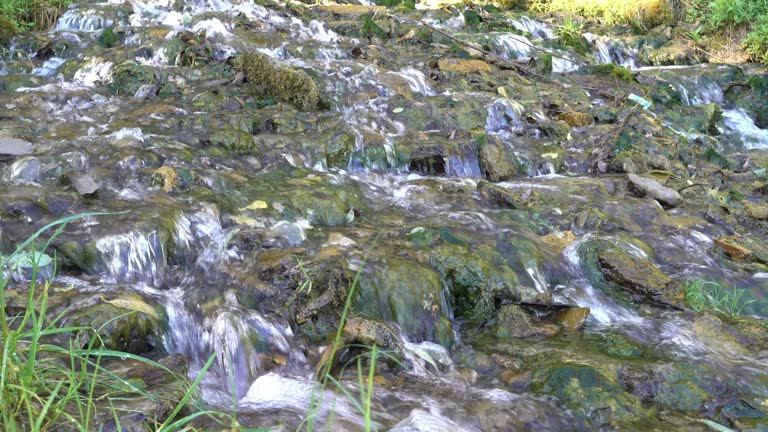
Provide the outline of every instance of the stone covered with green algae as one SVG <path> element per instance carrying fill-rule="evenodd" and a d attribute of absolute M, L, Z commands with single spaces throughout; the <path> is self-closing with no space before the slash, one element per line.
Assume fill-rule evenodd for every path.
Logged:
<path fill-rule="evenodd" d="M 266 56 L 258 53 L 245 53 L 234 60 L 235 68 L 244 75 L 245 81 L 257 88 L 259 92 L 282 101 L 294 104 L 306 110 L 312 110 L 317 109 L 320 103 L 320 96 L 317 86 L 307 73 L 303 71 L 276 64 Z"/>

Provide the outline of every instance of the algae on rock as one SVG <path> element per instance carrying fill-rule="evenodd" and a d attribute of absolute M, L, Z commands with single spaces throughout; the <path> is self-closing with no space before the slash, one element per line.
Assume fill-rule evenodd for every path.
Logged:
<path fill-rule="evenodd" d="M 275 64 L 267 56 L 257 53 L 245 53 L 234 60 L 235 68 L 244 75 L 245 81 L 256 87 L 258 92 L 282 101 L 294 104 L 306 110 L 316 109 L 320 102 L 320 95 L 316 84 L 306 72 Z"/>

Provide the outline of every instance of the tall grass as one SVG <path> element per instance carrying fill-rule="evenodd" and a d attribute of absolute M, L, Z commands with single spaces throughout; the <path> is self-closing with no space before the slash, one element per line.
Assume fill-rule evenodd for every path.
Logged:
<path fill-rule="evenodd" d="M 157 397 L 144 391 L 141 387 L 109 371 L 101 362 L 106 359 L 131 359 L 165 371 L 181 381 L 187 379 L 175 374 L 163 365 L 137 355 L 106 349 L 100 338 L 98 329 L 82 326 L 59 326 L 69 309 L 52 318 L 48 316 L 50 281 L 38 282 L 39 263 L 51 242 L 63 231 L 67 223 L 77 219 L 115 213 L 85 213 L 57 220 L 37 231 L 8 256 L 0 259 L 0 360 L 0 422 L 4 431 L 43 431 L 53 429 L 87 431 L 94 430 L 97 413 L 108 411 L 120 431 L 120 415 L 113 402 L 126 398 L 141 398 L 156 401 Z M 181 418 L 176 417 L 192 399 L 200 382 L 215 358 L 215 352 L 205 364 L 197 378 L 177 403 L 166 419 L 158 419 L 157 431 L 166 432 L 189 429 L 188 424 L 199 417 L 207 415 L 222 415 L 213 411 L 201 410 Z M 9 316 L 6 291 L 8 284 L 6 274 L 11 275 L 23 255 L 33 260 L 24 312 Z M 70 341 L 68 346 L 61 346 L 46 342 L 57 336 L 82 332 L 88 332 L 93 335 L 86 347 L 77 347 Z M 53 228 L 57 228 L 39 252 L 34 245 L 44 233 Z"/>

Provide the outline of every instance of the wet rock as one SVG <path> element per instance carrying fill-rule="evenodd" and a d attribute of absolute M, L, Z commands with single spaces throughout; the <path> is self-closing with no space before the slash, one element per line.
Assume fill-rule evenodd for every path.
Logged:
<path fill-rule="evenodd" d="M 629 181 L 629 188 L 636 192 L 640 196 L 648 196 L 656 200 L 666 208 L 670 208 L 679 206 L 683 200 L 680 194 L 676 191 L 670 188 L 665 187 L 655 180 L 639 176 L 635 174 L 628 174 L 627 177 Z"/>
<path fill-rule="evenodd" d="M 541 241 L 545 243 L 549 244 L 556 248 L 557 252 L 562 252 L 567 246 L 573 243 L 576 239 L 575 234 L 571 231 L 558 231 L 540 237 Z"/>
<path fill-rule="evenodd" d="M 119 65 L 115 68 L 112 82 L 108 88 L 116 95 L 134 96 L 141 87 L 152 83 L 156 77 L 152 67 L 140 65 L 133 61 L 128 61 Z"/>
<path fill-rule="evenodd" d="M 251 83 L 259 92 L 286 102 L 292 103 L 305 110 L 312 110 L 318 107 L 320 100 L 319 92 L 315 83 L 304 71 L 292 69 L 275 63 L 266 56 L 258 53 L 245 53 L 235 59 L 234 63 L 237 70 L 243 73 L 246 82 Z"/>
<path fill-rule="evenodd" d="M 438 270 L 448 283 L 450 288 L 451 302 L 455 314 L 469 322 L 482 322 L 490 318 L 495 309 L 495 300 L 499 298 L 512 297 L 516 300 L 530 300 L 536 296 L 526 291 L 524 287 L 519 286 L 517 275 L 504 261 L 503 257 L 486 246 L 475 247 L 471 249 L 466 245 L 454 245 L 446 244 L 433 249 L 429 257 L 429 262 L 431 266 Z"/>
<path fill-rule="evenodd" d="M 505 148 L 504 144 L 495 136 L 482 135 L 477 139 L 478 145 L 478 155 L 480 168 L 485 178 L 492 182 L 497 182 L 511 179 L 519 173 L 516 160 L 512 152 Z"/>
<path fill-rule="evenodd" d="M 482 197 L 489 201 L 508 208 L 517 209 L 524 207 L 524 201 L 522 196 L 510 190 L 488 182 L 482 181 L 479 182 L 477 187 L 478 191 Z"/>
<path fill-rule="evenodd" d="M 558 329 L 550 324 L 544 324 L 536 323 L 528 313 L 518 305 L 503 305 L 499 310 L 494 327 L 494 333 L 496 337 L 503 338 L 511 337 L 514 338 L 525 338 L 533 336 L 552 336 L 558 333 Z"/>
<path fill-rule="evenodd" d="M 760 128 L 764 129 L 768 129 L 768 105 L 762 105 L 757 111 L 755 118 L 755 122 Z"/>
<path fill-rule="evenodd" d="M 558 115 L 558 119 L 566 122 L 572 127 L 582 127 L 591 125 L 594 123 L 594 119 L 592 115 L 587 113 L 577 112 L 573 111 L 569 111 Z"/>
<path fill-rule="evenodd" d="M 611 241 L 601 240 L 592 240 L 581 245 L 578 250 L 585 273 L 591 278 L 594 284 L 604 287 L 609 290 L 617 288 L 641 299 L 675 307 L 687 307 L 683 287 L 676 283 L 652 262 L 644 253 L 640 253 L 634 246 L 622 246 Z"/>
<path fill-rule="evenodd" d="M 359 281 L 359 294 L 355 302 L 355 309 L 374 319 L 395 322 L 409 335 L 418 341 L 433 341 L 449 347 L 453 340 L 453 336 L 450 322 L 443 307 L 446 303 L 443 287 L 438 273 L 425 265 L 401 258 L 388 258 L 379 262 L 375 267 L 361 275 Z"/>
<path fill-rule="evenodd" d="M 533 374 L 532 390 L 556 397 L 569 408 L 579 410 L 599 425 L 605 425 L 620 421 L 634 420 L 646 415 L 640 404 L 641 400 L 634 395 L 624 392 L 620 385 L 592 367 L 576 364 L 567 364 L 540 369 Z"/>
<path fill-rule="evenodd" d="M 154 350 L 157 345 L 156 334 L 160 331 L 159 314 L 157 309 L 136 294 L 125 294 L 115 297 L 99 297 L 100 302 L 95 305 L 79 310 L 66 320 L 67 325 L 85 326 L 97 330 L 101 340 L 106 348 L 136 354 L 148 353 Z M 73 336 L 73 342 L 76 347 L 87 348 L 91 341 L 91 333 L 87 331 L 82 331 Z"/>
<path fill-rule="evenodd" d="M 596 344 L 600 347 L 600 350 L 611 357 L 624 358 L 635 358 L 641 356 L 643 353 L 643 349 L 629 340 L 625 337 L 617 333 L 611 332 L 599 334 Z"/>
<path fill-rule="evenodd" d="M 690 65 L 709 62 L 709 56 L 695 45 L 683 39 L 674 39 L 659 48 L 654 48 L 653 45 L 645 45 L 638 54 L 638 60 L 643 64 L 658 66 L 685 65 Z"/>
<path fill-rule="evenodd" d="M 606 280 L 634 293 L 650 299 L 661 298 L 666 292 L 672 280 L 647 259 L 634 256 L 622 251 L 610 250 L 598 255 L 598 260 L 602 273 Z M 666 300 L 674 301 L 674 297 Z"/>
<path fill-rule="evenodd" d="M 0 136 L 0 161 L 8 160 L 18 156 L 26 155 L 32 152 L 32 144 L 26 141 L 19 139 Z"/>

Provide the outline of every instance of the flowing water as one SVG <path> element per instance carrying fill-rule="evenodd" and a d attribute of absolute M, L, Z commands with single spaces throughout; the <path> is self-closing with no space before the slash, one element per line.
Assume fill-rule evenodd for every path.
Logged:
<path fill-rule="evenodd" d="M 595 280 L 592 246 L 609 244 L 634 259 L 651 262 L 678 283 L 698 277 L 714 278 L 744 288 L 755 301 L 743 309 L 746 316 L 768 317 L 766 267 L 740 267 L 713 253 L 713 239 L 732 232 L 694 206 L 665 211 L 655 201 L 618 193 L 621 177 L 595 177 L 585 161 L 591 136 L 578 125 L 561 134 L 552 106 L 563 104 L 599 110 L 608 104 L 586 91 L 575 95 L 568 74 L 586 64 L 613 63 L 635 69 L 641 78 L 662 79 L 687 108 L 717 103 L 723 116 L 711 138 L 726 154 L 768 151 L 768 135 L 744 108 L 734 103 L 717 66 L 641 68 L 634 51 L 618 40 L 589 34 L 594 53 L 586 57 L 546 44 L 555 36 L 548 25 L 523 15 L 504 21 L 524 35 L 494 30 L 470 32 L 463 16 L 419 9 L 409 17 L 476 43 L 506 60 L 529 60 L 551 51 L 555 84 L 512 81 L 506 71 L 468 79 L 429 65 L 442 49 L 436 45 L 375 45 L 349 29 L 359 27 L 358 15 L 335 15 L 318 7 L 267 7 L 243 0 L 76 2 L 43 37 L 47 48 L 18 39 L 0 63 L 0 135 L 22 136 L 32 142 L 33 152 L 1 162 L 2 244 L 8 246 L 59 216 L 91 210 L 130 212 L 73 222 L 53 245 L 66 260 L 59 282 L 85 292 L 132 293 L 163 310 L 165 320 L 153 355 L 181 353 L 189 359 L 193 378 L 212 354 L 216 359 L 202 382 L 202 400 L 225 412 L 235 407 L 243 425 L 299 427 L 318 394 L 317 421 L 333 430 L 361 430 L 365 420 L 350 397 L 315 387 L 314 368 L 334 329 L 330 305 L 305 323 L 296 316 L 360 272 L 355 314 L 386 322 L 399 341 L 402 364 L 381 366 L 372 404 L 373 427 L 392 431 L 591 430 L 618 424 L 621 430 L 706 430 L 693 417 L 728 422 L 724 407 L 743 402 L 755 412 L 767 411 L 768 373 L 766 348 L 745 348 L 736 335 L 725 342 L 692 313 L 616 294 Z M 240 94 L 227 58 L 256 51 L 286 66 L 307 70 L 317 83 L 325 104 L 318 111 L 304 112 L 271 99 Z M 552 307 L 589 307 L 585 327 L 548 337 L 506 338 L 492 330 L 500 304 L 530 307 L 545 322 Z M 657 394 L 643 400 L 623 379 L 631 368 L 653 371 Z M 479 322 L 467 310 L 474 301 L 460 289 L 493 290 L 492 311 Z M 488 178 L 501 190 L 535 200 L 533 207 L 503 206 L 483 192 Z M 61 181 L 71 172 L 88 173 L 98 182 L 99 194 L 82 196 Z M 545 234 L 572 230 L 577 239 L 559 247 L 546 243 Z M 98 38 L 104 28 L 114 28 L 121 42 L 111 49 L 99 45 Z M 348 370 L 338 384 L 358 396 L 356 371 Z M 668 119 L 665 124 L 682 135 L 694 136 L 680 120 Z M 496 163 L 507 156 L 517 175 L 502 175 Z M 766 428 L 764 419 L 745 416 L 752 426 Z M 582 385 L 584 393 L 575 400 L 567 388 Z M 294 294 L 300 285 L 315 278 L 310 291 Z"/>

